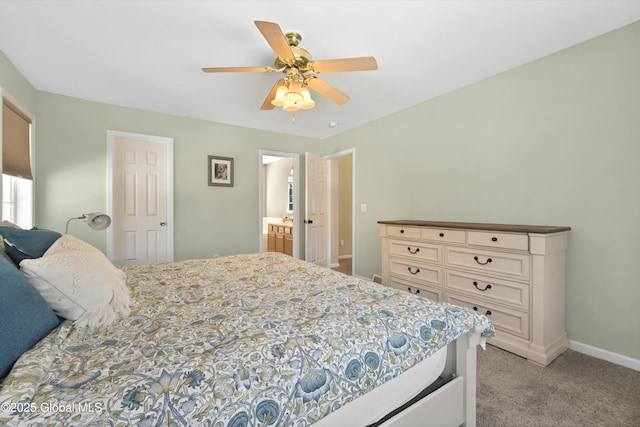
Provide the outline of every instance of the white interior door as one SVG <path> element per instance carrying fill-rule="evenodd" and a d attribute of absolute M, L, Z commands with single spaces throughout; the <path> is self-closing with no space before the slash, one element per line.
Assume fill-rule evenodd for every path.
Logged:
<path fill-rule="evenodd" d="M 305 153 L 305 211 L 306 217 L 304 221 L 305 225 L 305 234 L 306 238 L 305 253 L 306 260 L 313 263 L 321 266 L 328 267 L 328 234 L 329 236 L 328 219 L 329 214 L 327 205 L 328 191 L 328 181 L 327 160 L 311 153 Z"/>
<path fill-rule="evenodd" d="M 112 148 L 111 162 L 112 180 L 110 213 L 112 220 L 108 245 L 108 257 L 117 265 L 129 265 L 173 261 L 172 199 L 171 194 L 172 183 L 170 155 L 172 148 L 172 139 L 130 134 L 115 134 L 110 137 Z"/>

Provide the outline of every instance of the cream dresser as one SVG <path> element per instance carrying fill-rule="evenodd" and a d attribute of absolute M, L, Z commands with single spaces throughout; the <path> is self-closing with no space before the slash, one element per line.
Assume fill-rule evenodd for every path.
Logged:
<path fill-rule="evenodd" d="M 401 220 L 397 221 L 379 221 L 382 244 L 382 283 L 400 289 L 432 299 L 470 308 L 487 315 L 496 328 L 497 336 L 489 339 L 489 343 L 546 366 L 569 346 L 565 328 L 565 256 L 569 227 L 490 224 Z"/>

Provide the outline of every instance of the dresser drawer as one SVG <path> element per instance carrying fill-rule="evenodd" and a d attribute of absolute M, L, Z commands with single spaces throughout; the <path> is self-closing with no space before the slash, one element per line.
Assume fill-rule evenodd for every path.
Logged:
<path fill-rule="evenodd" d="M 397 258 L 389 258 L 389 273 L 394 276 L 399 277 L 403 277 L 412 281 L 418 282 L 429 283 L 439 287 L 441 287 L 441 281 L 442 269 L 435 266 L 431 266 L 427 264 L 410 260 L 406 260 Z"/>
<path fill-rule="evenodd" d="M 529 239 L 527 234 L 499 233 L 480 231 L 469 231 L 467 238 L 468 244 L 473 245 L 479 245 L 500 248 L 528 251 L 529 247 Z"/>
<path fill-rule="evenodd" d="M 441 263 L 442 259 L 442 245 L 433 245 L 422 243 L 416 243 L 409 241 L 391 240 L 389 246 L 389 251 L 390 255 L 397 255 L 407 257 L 413 259 L 430 261 L 438 263 Z"/>
<path fill-rule="evenodd" d="M 529 280 L 530 262 L 530 258 L 528 254 L 522 254 L 492 251 L 469 248 L 445 247 L 445 266 L 452 267 L 461 267 L 471 269 L 478 272 L 493 273 L 497 273 L 524 280 Z"/>
<path fill-rule="evenodd" d="M 419 239 L 421 235 L 421 229 L 417 227 L 408 227 L 402 226 L 390 225 L 386 228 L 388 236 L 399 237 L 410 238 L 415 239 Z"/>
<path fill-rule="evenodd" d="M 486 315 L 492 322 L 498 332 L 503 331 L 508 333 L 525 339 L 529 339 L 529 315 L 528 313 L 493 305 L 489 303 L 478 304 L 477 301 L 460 296 L 447 293 L 446 297 L 446 301 L 452 304 L 472 309 Z"/>
<path fill-rule="evenodd" d="M 383 284 L 432 299 L 476 309 L 480 314 L 490 312 L 489 317 L 498 332 L 498 336 L 489 340 L 494 345 L 546 366 L 569 346 L 565 326 L 565 262 L 569 227 L 472 223 L 405 219 L 392 221 L 378 221 L 382 247 L 381 275 Z"/>
<path fill-rule="evenodd" d="M 421 238 L 427 240 L 431 240 L 440 241 L 448 243 L 459 243 L 463 244 L 466 243 L 466 231 L 462 230 L 445 229 L 437 228 L 423 228 L 421 234 Z"/>
<path fill-rule="evenodd" d="M 483 299 L 510 305 L 514 308 L 520 310 L 529 311 L 529 285 L 525 283 L 514 282 L 506 280 L 486 277 L 474 274 L 448 270 L 445 270 L 445 291 L 453 291 L 467 295 L 474 300 L 479 299 Z"/>
<path fill-rule="evenodd" d="M 442 301 L 443 294 L 441 290 L 436 289 L 420 284 L 406 280 L 403 280 L 398 278 L 392 277 L 390 281 L 390 285 L 394 288 L 409 292 L 413 294 L 418 295 L 431 300 L 436 301 Z"/>

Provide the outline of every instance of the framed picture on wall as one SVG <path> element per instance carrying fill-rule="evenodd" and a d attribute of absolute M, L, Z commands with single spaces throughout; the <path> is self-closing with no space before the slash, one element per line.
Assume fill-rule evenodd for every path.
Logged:
<path fill-rule="evenodd" d="M 221 186 L 234 187 L 234 159 L 229 157 L 225 157 L 210 155 L 208 157 L 208 186 Z"/>

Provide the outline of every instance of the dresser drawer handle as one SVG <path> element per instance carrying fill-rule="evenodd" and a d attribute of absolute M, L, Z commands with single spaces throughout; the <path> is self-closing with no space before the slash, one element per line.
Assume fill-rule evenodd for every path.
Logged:
<path fill-rule="evenodd" d="M 402 234 L 404 234 L 405 230 L 403 229 L 401 229 L 400 232 Z"/>
<path fill-rule="evenodd" d="M 411 254 L 415 254 L 420 251 L 420 248 L 416 248 L 415 251 L 412 251 L 411 247 L 408 247 L 407 249 Z"/>
<path fill-rule="evenodd" d="M 418 268 L 416 268 L 416 272 L 412 271 L 411 267 L 408 267 L 408 271 L 412 274 L 415 275 L 419 273 L 420 271 L 420 269 Z"/>
<path fill-rule="evenodd" d="M 484 262 L 485 263 L 479 261 L 479 260 L 478 256 L 474 256 L 474 260 L 479 264 L 482 265 L 487 265 L 487 264 L 492 262 L 492 259 L 490 258 L 486 259 L 488 260 Z"/>
<path fill-rule="evenodd" d="M 475 287 L 477 289 L 481 291 L 485 291 L 492 288 L 491 284 L 487 284 L 484 289 L 481 289 L 476 281 L 474 281 L 473 284 Z"/>
<path fill-rule="evenodd" d="M 493 313 L 489 310 L 487 310 L 485 314 L 487 316 L 491 315 Z M 473 309 L 474 311 L 478 311 L 478 307 L 474 306 Z"/>
<path fill-rule="evenodd" d="M 445 234 L 441 232 L 440 234 L 439 232 L 439 236 L 441 237 L 444 237 L 445 235 Z"/>
<path fill-rule="evenodd" d="M 493 242 L 497 242 L 498 240 L 498 238 L 496 237 L 492 237 L 491 240 Z"/>
<path fill-rule="evenodd" d="M 420 293 L 420 290 L 418 289 L 417 288 L 414 294 L 416 294 L 416 295 Z M 413 293 L 410 286 L 409 288 L 408 286 L 408 292 Z"/>

